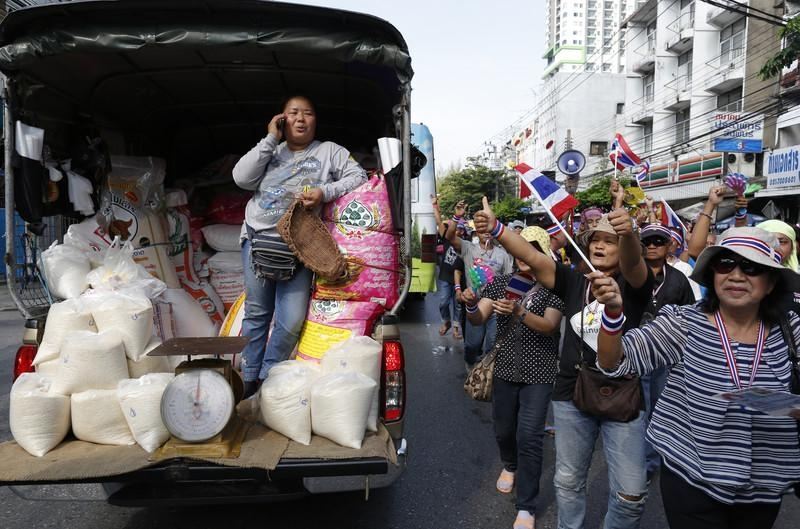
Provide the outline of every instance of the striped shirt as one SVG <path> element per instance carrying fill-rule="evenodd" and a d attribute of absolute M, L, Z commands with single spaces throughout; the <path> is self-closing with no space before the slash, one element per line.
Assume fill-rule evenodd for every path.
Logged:
<path fill-rule="evenodd" d="M 667 467 L 692 485 L 722 503 L 777 503 L 784 492 L 800 478 L 800 447 L 797 421 L 791 418 L 772 416 L 719 399 L 713 395 L 737 389 L 728 369 L 717 330 L 697 304 L 680 307 L 672 305 L 663 308 L 656 319 L 644 327 L 627 331 L 622 340 L 624 356 L 620 366 L 609 374 L 613 376 L 629 373 L 646 374 L 661 366 L 672 366 L 665 388 L 656 406 L 647 434 L 648 439 L 662 456 Z M 770 328 L 753 386 L 789 392 L 791 376 L 788 350 L 778 324 Z M 731 342 L 741 380 L 746 384 L 750 380 L 756 345 Z M 790 323 L 796 343 L 800 342 L 800 318 L 790 313 Z"/>

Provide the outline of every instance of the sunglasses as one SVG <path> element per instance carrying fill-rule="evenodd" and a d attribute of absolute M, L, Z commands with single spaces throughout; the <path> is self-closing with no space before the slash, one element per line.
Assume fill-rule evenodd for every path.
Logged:
<path fill-rule="evenodd" d="M 651 246 L 662 247 L 666 245 L 667 241 L 660 237 L 649 237 L 642 240 L 643 246 Z"/>
<path fill-rule="evenodd" d="M 752 262 L 744 258 L 727 256 L 719 256 L 714 259 L 710 265 L 713 271 L 720 274 L 730 274 L 737 266 L 746 276 L 758 276 L 768 272 L 768 267 Z"/>

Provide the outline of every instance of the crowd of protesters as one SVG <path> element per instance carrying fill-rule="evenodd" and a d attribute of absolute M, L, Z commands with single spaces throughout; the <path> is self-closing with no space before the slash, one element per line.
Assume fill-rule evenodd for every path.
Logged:
<path fill-rule="evenodd" d="M 599 436 L 607 465 L 609 490 L 603 528 L 639 528 L 651 481 L 658 475 L 666 517 L 671 528 L 772 528 L 783 498 L 800 479 L 799 411 L 768 413 L 741 398 L 754 394 L 764 399 L 800 392 L 796 346 L 800 338 L 800 285 L 796 229 L 776 219 L 747 228 L 745 215 L 737 213 L 735 226 L 717 236 L 712 232 L 714 214 L 726 194 L 725 186 L 714 187 L 690 231 L 660 221 L 650 197 L 633 218 L 624 205 L 624 191 L 615 179 L 611 184 L 612 206 L 607 213 L 598 208 L 585 208 L 574 234 L 566 222 L 536 228 L 517 221 L 506 226 L 495 217 L 487 200 L 470 221 L 462 201 L 444 221 L 434 198 L 442 245 L 439 285 L 443 336 L 452 328 L 456 339 L 464 329 L 464 357 L 468 371 L 490 350 L 495 354 L 491 407 L 502 469 L 496 483 L 499 493 L 516 493 L 515 529 L 534 528 L 542 469 L 543 438 L 548 407 L 552 405 L 556 452 L 554 482 L 559 529 L 579 529 L 585 527 L 587 477 Z M 475 284 L 474 267 L 488 267 L 494 272 L 488 284 Z M 527 277 L 525 295 L 508 297 L 510 284 Z M 747 200 L 737 196 L 736 210 L 746 212 Z"/>

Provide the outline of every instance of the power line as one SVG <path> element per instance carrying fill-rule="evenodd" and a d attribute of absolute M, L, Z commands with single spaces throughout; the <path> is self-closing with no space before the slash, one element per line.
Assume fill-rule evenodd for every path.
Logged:
<path fill-rule="evenodd" d="M 766 12 L 732 0 L 727 0 L 731 3 L 745 9 L 743 10 L 734 8 L 728 5 L 712 0 L 701 0 L 704 2 L 727 11 L 738 13 L 748 17 L 760 20 L 773 25 L 781 26 L 785 26 L 786 22 L 783 18 L 771 13 Z M 767 17 L 761 16 L 752 13 L 750 11 L 767 15 Z"/>

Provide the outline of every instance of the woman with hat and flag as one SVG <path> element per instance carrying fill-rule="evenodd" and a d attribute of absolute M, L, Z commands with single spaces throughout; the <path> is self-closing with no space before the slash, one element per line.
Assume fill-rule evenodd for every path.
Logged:
<path fill-rule="evenodd" d="M 498 336 L 492 390 L 493 419 L 497 442 L 504 467 L 497 481 L 498 492 L 509 494 L 516 485 L 518 515 L 513 527 L 517 529 L 533 529 L 542 463 L 542 450 L 545 421 L 558 365 L 558 336 L 564 303 L 551 292 L 537 283 L 529 266 L 523 261 L 517 258 L 518 273 L 497 276 L 486 287 L 480 300 L 470 288 L 461 293 L 466 305 L 467 316 L 473 325 L 482 325 L 494 313 L 497 317 Z M 523 229 L 519 235 L 543 256 L 549 251 L 549 236 L 543 228 L 530 226 Z"/>
<path fill-rule="evenodd" d="M 616 282 L 598 272 L 590 274 L 594 296 L 604 305 L 598 345 L 598 365 L 612 377 L 632 373 L 643 375 L 663 366 L 671 366 L 666 385 L 649 426 L 648 438 L 662 457 L 661 492 L 670 527 L 684 529 L 770 528 L 776 519 L 783 495 L 800 477 L 800 448 L 796 410 L 787 416 L 766 414 L 735 400 L 738 390 L 758 390 L 760 394 L 792 391 L 792 344 L 800 343 L 800 318 L 793 313 L 784 314 L 778 301 L 783 290 L 797 291 L 800 276 L 782 265 L 776 236 L 758 228 L 731 228 L 722 234 L 717 244 L 702 250 L 691 277 L 707 288 L 704 299 L 694 305 L 665 307 L 649 325 L 622 333 L 625 323 L 624 302 Z"/>

